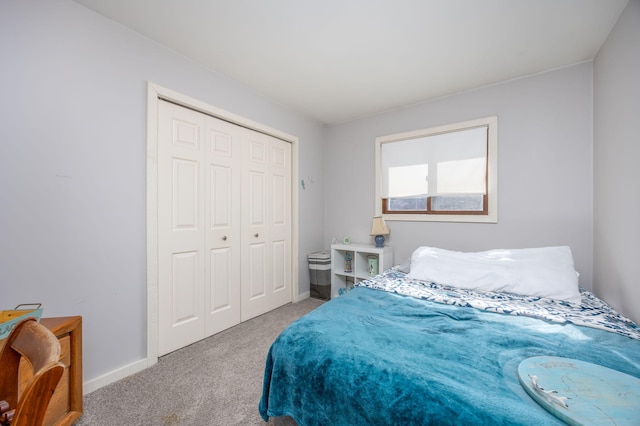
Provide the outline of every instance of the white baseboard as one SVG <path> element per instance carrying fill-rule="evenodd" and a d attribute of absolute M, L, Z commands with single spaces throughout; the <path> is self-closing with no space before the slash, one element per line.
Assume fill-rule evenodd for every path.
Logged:
<path fill-rule="evenodd" d="M 296 296 L 294 296 L 293 302 L 296 303 L 306 299 L 310 297 L 310 292 L 305 292 L 301 294 L 299 294 Z"/>
<path fill-rule="evenodd" d="M 100 388 L 148 368 L 150 365 L 147 359 L 142 359 L 101 376 L 83 383 L 83 394 L 88 394 Z"/>

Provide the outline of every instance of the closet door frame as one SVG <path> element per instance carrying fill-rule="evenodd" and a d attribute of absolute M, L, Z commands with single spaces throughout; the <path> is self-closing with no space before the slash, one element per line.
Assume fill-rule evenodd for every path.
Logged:
<path fill-rule="evenodd" d="M 160 99 L 168 101 L 247 128 L 278 138 L 291 144 L 291 157 L 292 161 L 291 180 L 291 268 L 292 290 L 291 301 L 296 302 L 302 299 L 299 294 L 298 269 L 298 176 L 298 138 L 267 126 L 250 120 L 148 81 L 147 88 L 147 136 L 146 189 L 147 273 L 147 367 L 156 364 L 158 360 L 158 320 L 159 316 L 158 301 L 158 148 L 158 103 Z"/>

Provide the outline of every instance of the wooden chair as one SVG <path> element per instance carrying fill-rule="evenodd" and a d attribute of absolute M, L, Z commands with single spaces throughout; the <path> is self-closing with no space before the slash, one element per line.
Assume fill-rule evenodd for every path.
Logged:
<path fill-rule="evenodd" d="M 42 425 L 48 405 L 64 370 L 63 364 L 59 362 L 61 349 L 58 340 L 52 332 L 32 318 L 27 318 L 16 325 L 8 337 L 0 354 L 0 425 L 23 426 L 38 426 Z M 24 379 L 20 377 L 20 359 L 25 358 L 27 364 L 34 372 L 24 385 Z M 20 390 L 22 380 L 24 388 Z M 27 369 L 22 368 L 23 375 Z"/>

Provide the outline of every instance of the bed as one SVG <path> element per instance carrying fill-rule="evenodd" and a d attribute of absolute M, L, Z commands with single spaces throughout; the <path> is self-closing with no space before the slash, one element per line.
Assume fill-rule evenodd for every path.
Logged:
<path fill-rule="evenodd" d="M 518 381 L 517 370 L 520 361 L 533 356 L 557 356 L 573 358 L 611 368 L 640 378 L 640 330 L 636 324 L 619 314 L 591 293 L 578 288 L 576 279 L 567 274 L 578 295 L 571 294 L 565 299 L 474 288 L 456 283 L 442 284 L 420 276 L 420 259 L 415 250 L 409 272 L 401 267 L 395 267 L 371 279 L 358 283 L 354 289 L 326 303 L 290 325 L 273 343 L 267 356 L 259 411 L 265 422 L 271 417 L 290 416 L 301 426 L 324 425 L 411 425 L 444 424 L 539 425 L 565 424 L 534 402 Z M 469 268 L 481 271 L 470 280 L 482 280 L 486 273 L 478 265 Z M 489 282 L 500 281 L 494 275 Z M 540 267 L 535 261 L 528 266 Z"/>

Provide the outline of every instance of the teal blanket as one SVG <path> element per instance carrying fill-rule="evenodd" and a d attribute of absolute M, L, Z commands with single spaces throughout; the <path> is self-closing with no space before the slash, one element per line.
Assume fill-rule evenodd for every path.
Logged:
<path fill-rule="evenodd" d="M 474 425 L 546 425 L 563 424 L 529 397 L 518 381 L 517 368 L 520 362 L 528 357 L 545 355 L 574 358 L 612 368 L 640 378 L 640 341 L 607 331 L 570 324 L 559 324 L 528 317 L 503 315 L 465 307 L 446 305 L 378 290 L 361 287 L 327 303 L 290 325 L 273 343 L 267 356 L 262 397 L 258 408 L 265 421 L 274 416 L 290 416 L 301 426 L 324 425 L 427 425 L 431 424 Z"/>

